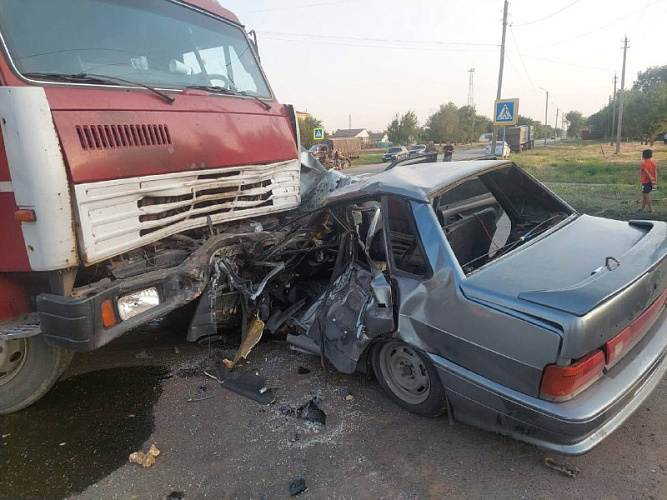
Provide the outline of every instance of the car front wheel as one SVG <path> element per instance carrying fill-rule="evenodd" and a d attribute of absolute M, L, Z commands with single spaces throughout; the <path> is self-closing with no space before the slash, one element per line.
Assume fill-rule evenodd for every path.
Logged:
<path fill-rule="evenodd" d="M 68 366 L 73 356 L 73 352 L 48 345 L 42 335 L 37 335 L 32 337 L 7 340 L 0 340 L 0 415 L 7 414 L 20 410 L 34 403 L 46 393 L 52 387 Z"/>
<path fill-rule="evenodd" d="M 425 355 L 409 345 L 402 342 L 392 340 L 379 345 L 373 350 L 372 360 L 374 372 L 382 388 L 395 403 L 412 412 L 423 416 L 434 417 L 439 415 L 444 411 L 446 403 L 445 391 L 435 368 Z"/>

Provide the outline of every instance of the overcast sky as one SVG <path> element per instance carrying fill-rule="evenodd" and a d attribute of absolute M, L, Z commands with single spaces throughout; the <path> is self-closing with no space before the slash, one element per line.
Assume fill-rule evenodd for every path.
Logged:
<path fill-rule="evenodd" d="M 414 110 L 422 123 L 441 104 L 453 101 L 458 107 L 468 103 L 469 69 L 474 68 L 474 102 L 479 113 L 490 117 L 497 89 L 502 29 L 503 0 L 218 0 L 222 5 L 236 13 L 247 28 L 257 30 L 263 67 L 279 100 L 312 113 L 331 131 L 348 127 L 348 115 L 352 117 L 352 128 L 385 129 L 394 114 Z M 509 4 L 505 67 L 502 91 L 502 98 L 520 98 L 519 113 L 544 122 L 545 107 L 545 89 L 549 91 L 549 124 L 554 125 L 557 109 L 592 114 L 603 106 L 613 92 L 613 77 L 617 72 L 619 89 L 622 64 L 622 38 L 628 36 L 626 88 L 636 79 L 637 73 L 651 66 L 667 64 L 667 0 L 511 0 Z"/>

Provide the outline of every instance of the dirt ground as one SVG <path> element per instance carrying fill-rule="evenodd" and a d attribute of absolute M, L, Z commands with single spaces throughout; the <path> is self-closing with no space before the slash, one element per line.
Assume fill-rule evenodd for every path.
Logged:
<path fill-rule="evenodd" d="M 297 498 L 322 499 L 561 498 L 667 498 L 667 380 L 663 380 L 651 398 L 616 432 L 590 453 L 574 459 L 560 456 L 459 423 L 450 426 L 446 418 L 428 419 L 412 415 L 393 404 L 374 381 L 361 374 L 343 375 L 322 366 L 319 358 L 291 351 L 282 340 L 264 340 L 254 349 L 241 371 L 266 377 L 268 387 L 275 388 L 276 401 L 267 407 L 231 392 L 201 373 L 200 367 L 234 355 L 233 343 L 204 348 L 184 342 L 184 331 L 156 322 L 152 327 L 123 338 L 96 352 L 77 356 L 64 378 L 46 398 L 27 410 L 0 419 L 2 433 L 1 498 L 149 499 L 289 499 L 289 481 L 301 476 L 308 489 Z M 327 418 L 324 426 L 296 418 L 293 410 L 311 399 L 317 395 Z M 161 451 L 154 466 L 147 468 L 126 461 L 130 453 L 154 445 Z M 545 458 L 580 471 L 574 479 L 545 466 Z M 299 368 L 307 368 L 309 373 L 299 374 Z"/>

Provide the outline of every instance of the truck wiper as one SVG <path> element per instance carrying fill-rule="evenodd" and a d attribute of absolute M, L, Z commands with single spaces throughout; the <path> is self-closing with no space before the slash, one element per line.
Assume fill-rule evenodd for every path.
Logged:
<path fill-rule="evenodd" d="M 77 73 L 73 74 L 50 72 L 33 72 L 24 74 L 24 76 L 68 82 L 81 82 L 118 85 L 122 83 L 142 87 L 152 92 L 160 97 L 171 105 L 176 99 L 148 85 L 138 82 L 113 76 L 85 73 Z"/>
<path fill-rule="evenodd" d="M 212 93 L 216 93 L 228 95 L 236 95 L 253 98 L 258 102 L 264 107 L 266 111 L 268 111 L 273 108 L 267 103 L 255 95 L 245 91 L 241 91 L 234 89 L 226 87 L 209 85 L 190 85 L 185 88 L 191 89 L 202 90 L 207 91 Z"/>

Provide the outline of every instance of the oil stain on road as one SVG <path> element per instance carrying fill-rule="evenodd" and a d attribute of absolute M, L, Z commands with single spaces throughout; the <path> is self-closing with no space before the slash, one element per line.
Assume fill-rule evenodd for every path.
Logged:
<path fill-rule="evenodd" d="M 2 438 L 0 449 L 0 468 L 2 479 L 0 486 L 0 498 L 62 498 L 78 493 L 106 476 L 126 463 L 131 452 L 138 450 L 151 435 L 154 426 L 153 407 L 162 392 L 161 382 L 167 375 L 167 369 L 154 366 L 138 366 L 101 370 L 74 376 L 60 382 L 40 401 L 23 411 L 0 418 Z"/>

